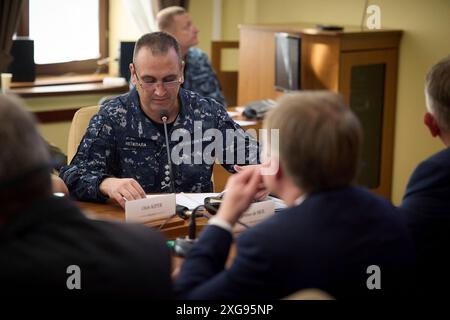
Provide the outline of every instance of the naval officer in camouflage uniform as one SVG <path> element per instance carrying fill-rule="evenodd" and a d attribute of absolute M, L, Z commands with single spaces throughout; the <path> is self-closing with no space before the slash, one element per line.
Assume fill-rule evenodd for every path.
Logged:
<path fill-rule="evenodd" d="M 71 195 L 80 200 L 97 201 L 105 201 L 108 197 L 117 200 L 123 207 L 125 200 L 139 199 L 145 197 L 145 193 L 171 192 L 171 182 L 166 150 L 164 130 L 160 113 L 162 109 L 167 110 L 169 139 L 174 135 L 191 137 L 193 154 L 180 153 L 182 159 L 194 157 L 201 160 L 198 165 L 192 160 L 173 165 L 174 186 L 176 192 L 211 192 L 213 188 L 211 180 L 213 163 L 203 161 L 202 155 L 206 146 L 213 141 L 205 134 L 206 130 L 215 130 L 222 134 L 221 154 L 213 154 L 229 164 L 222 165 L 230 172 L 235 171 L 228 155 L 231 151 L 238 161 L 244 153 L 244 162 L 235 161 L 236 164 L 255 164 L 258 160 L 258 146 L 255 140 L 245 133 L 228 115 L 224 107 L 214 100 L 180 88 L 183 78 L 183 65 L 178 44 L 174 37 L 164 32 L 156 32 L 142 36 L 136 43 L 133 60 L 130 69 L 135 87 L 129 93 L 106 101 L 91 121 L 85 135 L 71 164 L 61 169 L 60 175 L 68 186 Z M 187 143 L 182 138 L 169 143 L 171 154 L 181 141 Z M 225 138 L 231 132 L 237 136 L 236 143 Z M 193 145 L 200 142 L 200 150 Z M 244 144 L 237 142 L 247 140 Z"/>
<path fill-rule="evenodd" d="M 200 49 L 195 47 L 199 42 L 197 36 L 199 30 L 194 24 L 190 16 L 183 7 L 176 6 L 172 6 L 159 11 L 156 18 L 159 30 L 167 32 L 176 38 L 180 46 L 181 55 L 185 63 L 183 88 L 192 91 L 196 92 L 205 97 L 209 97 L 213 98 L 221 104 L 226 105 L 225 99 L 220 84 L 205 52 Z"/>

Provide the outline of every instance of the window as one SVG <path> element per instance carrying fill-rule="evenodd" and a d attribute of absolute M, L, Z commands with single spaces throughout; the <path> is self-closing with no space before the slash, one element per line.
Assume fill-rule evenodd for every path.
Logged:
<path fill-rule="evenodd" d="M 21 22 L 17 31 L 17 36 L 28 36 L 34 40 L 34 56 L 37 74 L 46 74 L 83 73 L 91 73 L 97 70 L 97 60 L 107 57 L 107 23 L 108 5 L 107 0 L 28 0 L 24 5 Z"/>

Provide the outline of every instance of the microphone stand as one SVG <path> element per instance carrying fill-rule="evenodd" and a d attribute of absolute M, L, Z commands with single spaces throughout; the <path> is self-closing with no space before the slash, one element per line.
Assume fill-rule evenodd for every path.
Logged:
<path fill-rule="evenodd" d="M 197 215 L 197 212 L 199 209 L 204 207 L 204 205 L 199 205 L 192 211 L 190 219 L 189 230 L 189 234 L 188 238 L 180 238 L 180 237 L 175 240 L 174 247 L 173 246 L 175 255 L 182 257 L 186 257 L 192 248 L 196 241 L 196 218 L 202 215 Z"/>

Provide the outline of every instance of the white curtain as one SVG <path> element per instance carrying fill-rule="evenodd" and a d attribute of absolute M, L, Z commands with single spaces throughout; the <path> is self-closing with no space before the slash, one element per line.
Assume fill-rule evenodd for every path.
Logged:
<path fill-rule="evenodd" d="M 136 25 L 139 31 L 143 34 L 151 32 L 156 31 L 155 18 L 154 11 L 152 3 L 152 0 L 123 0 L 124 5 L 127 9 L 132 19 Z"/>

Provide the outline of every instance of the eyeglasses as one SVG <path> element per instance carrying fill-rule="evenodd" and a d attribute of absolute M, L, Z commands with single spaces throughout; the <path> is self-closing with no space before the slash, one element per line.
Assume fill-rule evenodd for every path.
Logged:
<path fill-rule="evenodd" d="M 155 90 L 159 82 L 165 89 L 171 89 L 176 87 L 181 84 L 182 80 L 182 78 L 181 77 L 176 80 L 168 81 L 156 81 L 152 79 L 153 80 L 145 81 L 141 81 L 138 76 L 136 70 L 135 66 L 134 69 L 134 73 L 136 77 L 137 81 L 142 88 L 150 91 Z"/>

